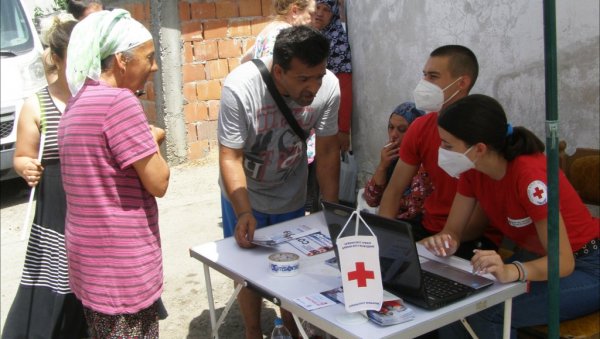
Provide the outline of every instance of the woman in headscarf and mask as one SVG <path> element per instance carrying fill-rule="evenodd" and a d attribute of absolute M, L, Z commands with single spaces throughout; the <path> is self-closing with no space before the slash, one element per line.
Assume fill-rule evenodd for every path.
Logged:
<path fill-rule="evenodd" d="M 372 207 L 378 207 L 384 191 L 391 177 L 398 159 L 400 146 L 405 133 L 413 121 L 424 114 L 424 112 L 416 108 L 414 103 L 410 102 L 404 102 L 395 109 L 390 115 L 387 127 L 388 139 L 388 143 L 382 147 L 380 154 L 380 161 L 372 177 L 367 183 L 365 187 L 363 197 L 368 205 Z M 425 197 L 429 195 L 432 190 L 432 185 L 430 180 L 426 171 L 421 167 L 416 175 L 413 179 L 410 186 L 406 188 L 402 199 L 398 207 L 397 219 L 412 220 L 420 217 L 423 210 L 423 205 Z"/>
<path fill-rule="evenodd" d="M 168 186 L 170 169 L 158 149 L 164 137 L 164 130 L 149 125 L 141 105 L 134 92 L 143 88 L 149 76 L 157 70 L 152 37 L 148 30 L 125 10 L 115 9 L 93 13 L 74 27 L 67 55 L 67 80 L 73 97 L 69 103 L 59 125 L 59 145 L 63 183 L 67 198 L 66 243 L 71 289 L 82 302 L 92 338 L 123 337 L 157 338 L 160 301 L 163 285 L 162 257 L 156 197 L 163 197 Z"/>

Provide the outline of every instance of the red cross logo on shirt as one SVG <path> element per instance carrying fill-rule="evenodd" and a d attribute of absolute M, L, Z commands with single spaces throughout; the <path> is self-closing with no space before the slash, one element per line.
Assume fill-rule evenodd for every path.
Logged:
<path fill-rule="evenodd" d="M 534 188 L 534 192 L 533 194 L 536 198 L 541 199 L 543 196 L 544 190 L 539 188 L 540 187 L 536 187 Z"/>
<path fill-rule="evenodd" d="M 372 271 L 365 270 L 365 266 L 364 262 L 356 262 L 355 264 L 356 270 L 351 272 L 348 272 L 348 281 L 357 280 L 357 286 L 360 287 L 366 287 L 367 283 L 367 279 L 375 279 L 374 272 Z"/>
<path fill-rule="evenodd" d="M 529 201 L 535 205 L 540 206 L 546 204 L 547 200 L 547 189 L 546 185 L 543 181 L 539 180 L 534 180 L 528 185 L 527 190 Z"/>

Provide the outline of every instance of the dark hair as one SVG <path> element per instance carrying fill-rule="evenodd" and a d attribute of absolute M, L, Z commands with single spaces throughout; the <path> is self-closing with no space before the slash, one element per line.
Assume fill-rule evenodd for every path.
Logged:
<path fill-rule="evenodd" d="M 474 53 L 469 48 L 459 45 L 447 45 L 436 48 L 430 55 L 430 57 L 449 57 L 449 69 L 452 76 L 457 77 L 465 74 L 470 76 L 472 80 L 469 90 L 471 89 L 477 80 L 479 67 L 477 59 Z"/>
<path fill-rule="evenodd" d="M 82 17 L 85 11 L 89 5 L 94 4 L 98 4 L 102 6 L 103 9 L 105 5 L 103 5 L 101 0 L 68 0 L 67 3 L 67 12 L 71 14 L 78 20 Z"/>
<path fill-rule="evenodd" d="M 281 30 L 276 39 L 273 50 L 273 64 L 279 64 L 285 71 L 289 70 L 292 58 L 297 58 L 303 63 L 311 67 L 313 67 L 327 60 L 329 53 L 329 41 L 321 32 L 309 26 L 304 25 L 294 26 Z"/>
<path fill-rule="evenodd" d="M 500 154 L 509 161 L 520 155 L 539 153 L 544 152 L 544 144 L 535 134 L 523 127 L 516 127 L 512 128 L 508 126 L 506 115 L 501 105 L 493 98 L 478 93 L 461 98 L 443 110 L 438 118 L 438 125 L 445 130 L 470 146 L 481 142 Z"/>

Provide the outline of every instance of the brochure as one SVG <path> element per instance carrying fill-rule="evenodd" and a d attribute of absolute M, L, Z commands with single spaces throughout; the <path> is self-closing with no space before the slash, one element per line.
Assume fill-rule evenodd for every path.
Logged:
<path fill-rule="evenodd" d="M 371 310 L 364 312 L 360 312 L 364 315 L 371 321 L 382 326 L 387 326 L 401 323 L 415 319 L 414 311 L 406 305 L 402 299 L 384 290 L 383 301 L 382 308 L 378 311 Z M 341 286 L 336 288 L 322 292 L 321 294 L 334 302 L 343 304 L 344 300 L 343 287 Z"/>
<path fill-rule="evenodd" d="M 266 247 L 277 248 L 280 244 L 287 243 L 297 249 L 304 254 L 308 256 L 324 253 L 333 249 L 333 245 L 330 238 L 326 236 L 316 229 L 313 229 L 306 225 L 300 225 L 294 229 L 285 231 L 282 233 L 266 235 L 255 235 L 255 236 L 252 242 L 257 245 Z"/>

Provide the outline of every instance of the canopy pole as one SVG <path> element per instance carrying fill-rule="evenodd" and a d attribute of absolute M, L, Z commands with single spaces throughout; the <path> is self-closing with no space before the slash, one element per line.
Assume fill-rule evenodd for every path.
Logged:
<path fill-rule="evenodd" d="M 558 143 L 557 72 L 556 33 L 556 8 L 554 0 L 544 0 L 543 6 L 544 18 L 544 40 L 545 74 L 546 132 L 547 173 L 548 193 L 548 281 L 548 331 L 549 338 L 559 338 L 559 312 L 560 306 L 559 289 L 559 196 L 558 173 Z"/>

